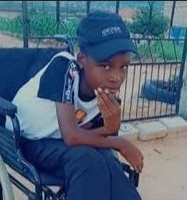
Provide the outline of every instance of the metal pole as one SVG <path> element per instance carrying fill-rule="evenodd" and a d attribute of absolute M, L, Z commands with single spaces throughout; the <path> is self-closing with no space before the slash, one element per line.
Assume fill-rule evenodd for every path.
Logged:
<path fill-rule="evenodd" d="M 42 9 L 44 13 L 45 7 L 45 1 L 42 1 Z"/>
<path fill-rule="evenodd" d="M 22 1 L 22 12 L 23 28 L 23 46 L 24 48 L 28 48 L 28 43 L 29 27 L 28 12 L 28 10 L 27 1 Z"/>
<path fill-rule="evenodd" d="M 91 13 L 90 12 L 90 9 L 91 1 L 86 1 L 87 9 L 87 14 Z"/>
<path fill-rule="evenodd" d="M 178 99 L 179 101 L 177 101 L 176 108 L 176 112 L 178 115 L 179 111 L 179 106 L 180 106 L 179 104 L 180 99 L 181 91 L 183 84 L 183 76 L 185 65 L 186 60 L 187 56 L 187 29 L 186 27 L 186 31 L 184 44 L 182 58 L 181 67 L 179 75 L 179 84 L 178 88 L 179 86 L 177 97 L 178 95 Z"/>
<path fill-rule="evenodd" d="M 58 34 L 59 32 L 60 18 L 60 1 L 56 1 L 56 18 L 57 30 L 56 30 Z"/>
<path fill-rule="evenodd" d="M 169 32 L 168 38 L 169 37 L 170 38 L 171 29 L 173 25 L 174 16 L 176 4 L 176 1 L 173 1 L 172 9 L 170 21 Z"/>
<path fill-rule="evenodd" d="M 116 8 L 115 13 L 118 14 L 119 14 L 119 11 L 120 1 L 116 1 Z"/>

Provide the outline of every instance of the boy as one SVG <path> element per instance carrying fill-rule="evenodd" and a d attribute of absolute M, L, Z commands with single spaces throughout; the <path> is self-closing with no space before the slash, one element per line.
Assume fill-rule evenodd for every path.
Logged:
<path fill-rule="evenodd" d="M 135 46 L 131 40 L 127 29 L 122 19 L 118 15 L 111 13 L 98 11 L 90 14 L 82 20 L 77 31 L 77 34 L 80 50 L 77 55 L 77 62 L 73 56 L 66 52 L 62 52 L 54 56 L 48 64 L 41 70 L 27 83 L 19 90 L 13 101 L 18 107 L 18 115 L 22 129 L 22 149 L 25 156 L 28 160 L 36 166 L 63 178 L 68 200 L 137 200 L 141 199 L 135 188 L 125 175 L 118 160 L 113 155 L 111 149 L 117 150 L 132 166 L 137 172 L 141 172 L 143 165 L 143 157 L 140 151 L 125 139 L 116 135 L 120 125 L 120 106 L 117 100 L 116 95 L 126 77 L 128 65 L 130 61 L 129 52 L 136 52 Z"/>

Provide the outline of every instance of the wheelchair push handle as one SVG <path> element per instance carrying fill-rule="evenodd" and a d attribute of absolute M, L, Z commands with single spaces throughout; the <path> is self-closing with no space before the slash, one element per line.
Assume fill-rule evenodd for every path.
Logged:
<path fill-rule="evenodd" d="M 56 34 L 58 35 L 54 35 L 55 40 L 60 43 L 66 43 L 68 46 L 68 50 L 73 56 L 74 54 L 74 50 L 72 42 L 72 38 L 70 36 L 66 35 Z"/>

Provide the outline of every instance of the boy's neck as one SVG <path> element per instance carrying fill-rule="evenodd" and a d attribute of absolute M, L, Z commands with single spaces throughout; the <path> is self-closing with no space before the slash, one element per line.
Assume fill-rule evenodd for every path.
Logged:
<path fill-rule="evenodd" d="M 89 89 L 85 79 L 84 76 L 84 72 L 83 70 L 80 74 L 79 88 L 78 95 L 81 100 L 86 101 L 90 101 L 94 99 L 95 97 L 94 93 L 89 90 L 91 89 Z"/>

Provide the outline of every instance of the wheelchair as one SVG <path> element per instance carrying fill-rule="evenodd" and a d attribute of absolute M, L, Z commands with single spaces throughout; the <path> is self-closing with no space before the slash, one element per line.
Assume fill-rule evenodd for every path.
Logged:
<path fill-rule="evenodd" d="M 4 162 L 14 171 L 23 177 L 27 180 L 34 186 L 32 190 L 28 187 L 26 185 L 22 179 L 18 178 L 9 172 L 9 176 L 12 184 L 13 184 L 23 192 L 28 198 L 28 200 L 66 200 L 66 193 L 63 186 L 63 180 L 57 177 L 50 173 L 37 168 L 25 159 L 21 151 L 20 144 L 20 129 L 19 120 L 16 115 L 17 107 L 11 103 L 11 102 L 19 88 L 27 82 L 31 78 L 57 53 L 64 49 L 56 48 L 9 48 L 7 49 L 0 49 L 0 60 L 1 64 L 0 69 L 0 154 Z M 124 171 L 128 176 L 135 186 L 138 187 L 139 178 L 139 174 L 130 168 L 130 166 L 124 163 L 121 163 L 123 167 Z M 13 125 L 13 131 L 10 131 L 5 128 L 5 117 L 10 117 Z M 61 41 L 69 42 L 68 38 L 62 39 L 64 38 L 57 38 Z M 65 49 L 66 50 L 72 53 L 72 46 L 68 45 L 68 49 Z M 0 195 L 2 195 L 2 188 L 0 191 Z"/>
<path fill-rule="evenodd" d="M 3 161 L 1 155 L 0 156 L 0 186 L 1 184 L 0 191 L 0 199 L 9 200 L 14 200 L 14 196 L 12 186 L 10 182 L 9 176 L 4 162 Z"/>

